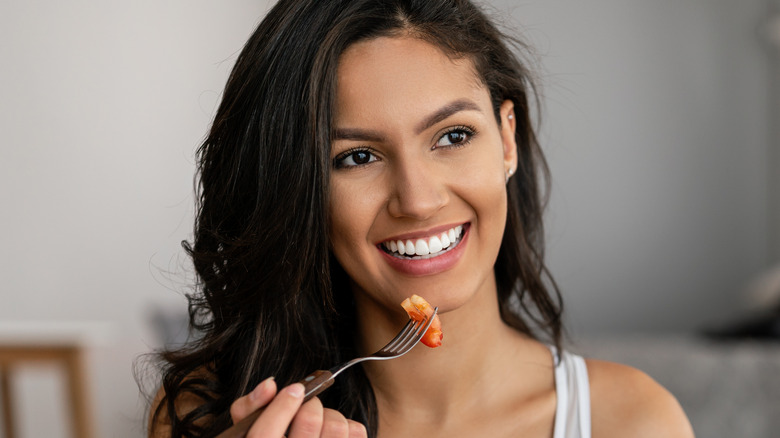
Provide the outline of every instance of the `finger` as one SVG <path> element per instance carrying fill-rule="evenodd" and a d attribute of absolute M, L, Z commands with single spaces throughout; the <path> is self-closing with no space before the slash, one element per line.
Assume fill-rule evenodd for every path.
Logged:
<path fill-rule="evenodd" d="M 247 435 L 250 438 L 277 438 L 282 436 L 288 428 L 292 420 L 299 409 L 303 400 L 305 390 L 303 385 L 299 383 L 294 383 L 278 392 L 271 402 L 266 406 L 264 411 L 253 424 Z"/>
<path fill-rule="evenodd" d="M 323 422 L 323 407 L 321 401 L 316 397 L 303 404 L 295 416 L 292 425 L 290 429 L 289 438 L 296 438 L 319 437 Z"/>
<path fill-rule="evenodd" d="M 235 400 L 231 405 L 230 409 L 230 413 L 233 423 L 236 423 L 259 408 L 267 404 L 276 395 L 276 385 L 273 377 L 269 377 L 258 385 L 248 394 Z"/>
<path fill-rule="evenodd" d="M 347 420 L 349 428 L 349 438 L 367 438 L 367 431 L 365 426 L 361 423 L 351 420 Z"/>
<path fill-rule="evenodd" d="M 330 409 L 325 409 L 323 413 L 323 422 L 321 438 L 348 438 L 349 434 L 349 425 L 345 417 L 337 411 Z"/>

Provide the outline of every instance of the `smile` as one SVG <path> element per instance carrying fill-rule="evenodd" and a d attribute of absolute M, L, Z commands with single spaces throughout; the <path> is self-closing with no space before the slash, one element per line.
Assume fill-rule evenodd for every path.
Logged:
<path fill-rule="evenodd" d="M 425 238 L 421 238 L 412 240 L 390 240 L 381 243 L 381 247 L 389 254 L 395 257 L 406 259 L 426 259 L 439 256 L 447 252 L 456 247 L 461 240 L 463 235 L 463 225 L 459 225 L 439 234 Z"/>

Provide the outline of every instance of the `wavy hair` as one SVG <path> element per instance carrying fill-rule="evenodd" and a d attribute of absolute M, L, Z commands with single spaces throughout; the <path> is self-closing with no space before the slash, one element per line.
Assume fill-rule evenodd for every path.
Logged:
<path fill-rule="evenodd" d="M 384 36 L 409 35 L 430 42 L 452 57 L 472 59 L 478 75 L 489 90 L 497 120 L 500 103 L 509 98 L 514 102 L 517 119 L 518 170 L 509 182 L 507 225 L 495 267 L 502 318 L 519 331 L 561 346 L 561 297 L 544 264 L 542 214 L 548 180 L 546 163 L 537 142 L 533 114 L 539 99 L 530 72 L 517 56 L 527 48 L 502 34 L 480 9 L 467 0 L 280 0 L 269 12 L 243 48 L 229 78 L 211 130 L 199 150 L 197 215 L 193 240 L 182 244 L 191 257 L 198 276 L 197 290 L 188 296 L 191 327 L 201 335 L 183 348 L 161 352 L 163 399 L 151 416 L 169 419 L 174 437 L 212 436 L 230 425 L 229 405 L 270 375 L 283 385 L 296 381 L 313 369 L 329 367 L 357 354 L 349 332 L 355 320 L 354 304 L 345 274 L 329 251 L 328 197 L 331 131 L 336 92 L 336 72 L 340 54 L 354 42 Z M 354 367 L 321 397 L 324 404 L 367 426 L 370 437 L 376 434 L 377 414 L 372 388 L 361 368 Z M 198 407 L 186 413 L 177 408 L 177 401 L 186 396 L 199 398 Z"/>

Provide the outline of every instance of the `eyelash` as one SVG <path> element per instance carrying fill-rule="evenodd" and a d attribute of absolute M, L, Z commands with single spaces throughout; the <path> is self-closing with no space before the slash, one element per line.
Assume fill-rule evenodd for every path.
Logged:
<path fill-rule="evenodd" d="M 344 161 L 351 156 L 356 153 L 362 152 L 370 154 L 375 157 L 375 155 L 371 148 L 367 147 L 355 147 L 347 150 L 337 155 L 333 160 L 333 165 L 334 169 L 341 169 L 361 167 L 362 166 L 370 163 L 377 160 L 376 159 L 372 160 L 367 163 L 358 164 L 352 165 L 345 165 Z"/>
<path fill-rule="evenodd" d="M 361 167 L 377 160 L 375 155 L 371 148 L 362 146 L 351 148 L 337 155 L 333 160 L 333 165 L 334 169 L 343 169 Z M 438 139 L 432 149 L 436 149 L 442 147 L 455 149 L 468 145 L 477 134 L 476 129 L 472 127 L 464 125 L 460 125 L 447 129 Z M 368 153 L 374 157 L 365 163 L 350 165 L 345 165 L 344 161 L 351 156 L 359 152 Z M 446 136 L 453 133 L 463 133 L 468 137 L 463 141 L 455 144 L 438 146 L 438 143 Z"/>
<path fill-rule="evenodd" d="M 441 135 L 437 141 L 437 143 L 446 136 L 453 133 L 464 133 L 467 137 L 463 142 L 444 146 L 441 147 L 458 148 L 468 145 L 473 139 L 477 134 L 476 129 L 470 126 L 463 125 L 459 125 L 448 129 Z M 436 148 L 436 145 L 433 146 Z"/>

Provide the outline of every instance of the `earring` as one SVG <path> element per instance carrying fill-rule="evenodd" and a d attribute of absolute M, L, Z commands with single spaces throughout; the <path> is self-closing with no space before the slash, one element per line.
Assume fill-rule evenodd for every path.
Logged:
<path fill-rule="evenodd" d="M 514 173 L 514 169 L 510 168 L 505 171 L 505 182 L 509 183 L 508 182 L 508 181 L 513 174 Z"/>
<path fill-rule="evenodd" d="M 514 118 L 513 114 L 509 114 L 507 117 L 507 119 L 512 120 Z"/>

